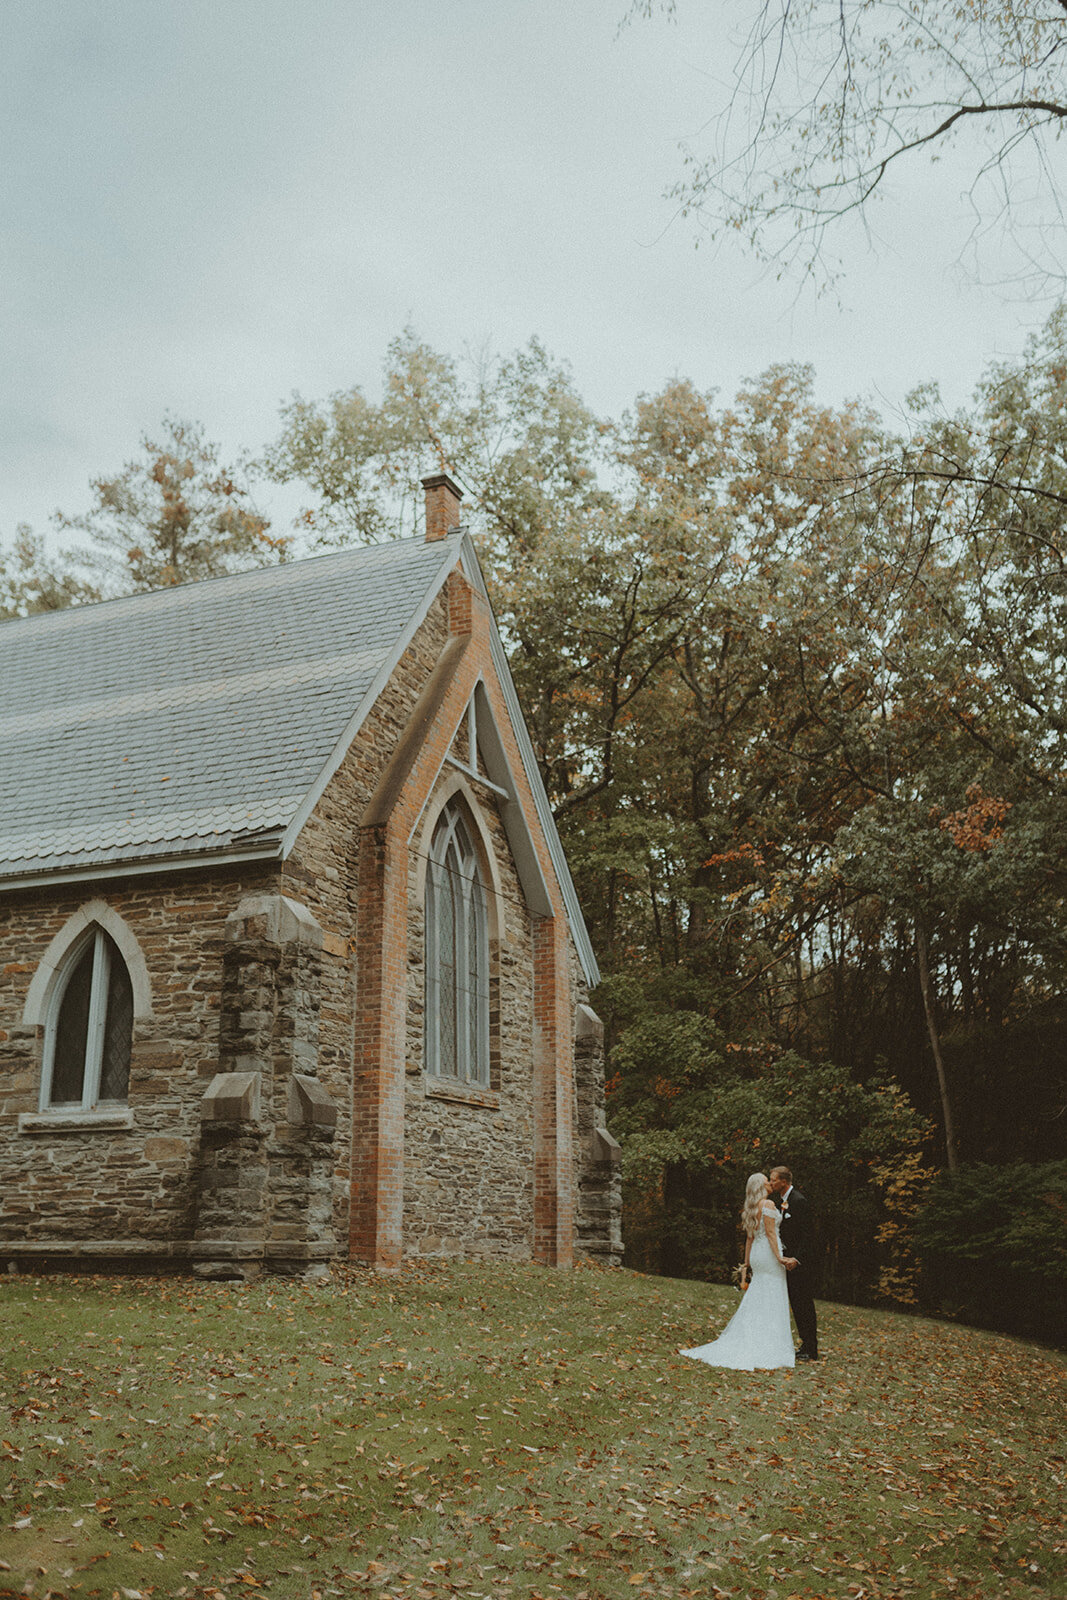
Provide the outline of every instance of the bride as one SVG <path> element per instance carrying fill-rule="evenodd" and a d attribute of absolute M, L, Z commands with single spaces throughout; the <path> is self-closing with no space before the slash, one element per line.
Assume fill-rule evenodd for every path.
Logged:
<path fill-rule="evenodd" d="M 748 1370 L 795 1366 L 788 1296 L 786 1270 L 798 1264 L 795 1258 L 783 1256 L 779 1236 L 779 1214 L 770 1199 L 770 1184 L 764 1174 L 758 1172 L 749 1177 L 741 1217 L 746 1235 L 745 1261 L 741 1271 L 742 1303 L 718 1339 L 699 1347 L 682 1350 L 680 1354 L 720 1367 Z"/>

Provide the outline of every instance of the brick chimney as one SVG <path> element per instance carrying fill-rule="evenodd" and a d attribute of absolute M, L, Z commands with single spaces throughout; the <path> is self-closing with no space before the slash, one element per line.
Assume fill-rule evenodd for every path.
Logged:
<path fill-rule="evenodd" d="M 441 540 L 459 527 L 462 492 L 447 473 L 437 473 L 421 479 L 425 493 L 426 525 L 426 542 Z"/>

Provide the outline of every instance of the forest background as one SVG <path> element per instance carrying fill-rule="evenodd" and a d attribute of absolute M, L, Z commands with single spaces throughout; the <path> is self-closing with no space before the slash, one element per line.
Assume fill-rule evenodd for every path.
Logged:
<path fill-rule="evenodd" d="M 1018 360 L 992 366 L 968 409 L 950 415 L 931 386 L 912 396 L 906 426 L 892 429 L 867 405 L 817 405 L 810 369 L 775 366 L 726 403 L 679 378 L 614 419 L 593 415 L 568 372 L 536 341 L 508 356 L 455 361 L 405 331 L 391 346 L 377 397 L 360 388 L 282 405 L 280 433 L 257 457 L 225 465 L 199 425 L 168 418 L 118 474 L 95 480 L 87 512 L 58 516 L 50 541 L 23 526 L 0 551 L 0 615 L 14 616 L 418 532 L 421 474 L 444 468 L 460 483 L 531 735 L 605 977 L 594 1000 L 607 1028 L 610 1124 L 624 1145 L 627 1264 L 643 1270 L 724 1281 L 738 1257 L 737 1211 L 746 1173 L 786 1160 L 818 1203 L 826 1295 L 921 1308 L 1047 1339 L 1062 1336 L 1067 1253 L 1067 999 L 1067 652 L 1067 311 L 1060 306 Z M 256 508 L 257 484 L 297 485 L 304 504 L 294 529 L 279 533 Z"/>

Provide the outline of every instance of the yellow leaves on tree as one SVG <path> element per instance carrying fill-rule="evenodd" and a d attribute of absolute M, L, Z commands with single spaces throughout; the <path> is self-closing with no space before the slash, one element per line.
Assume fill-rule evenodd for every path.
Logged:
<path fill-rule="evenodd" d="M 921 1148 L 901 1149 L 871 1167 L 871 1178 L 882 1199 L 883 1217 L 874 1237 L 882 1249 L 883 1257 L 875 1287 L 878 1297 L 898 1305 L 913 1306 L 918 1303 L 919 1266 L 913 1251 L 913 1232 L 914 1222 L 937 1169 L 924 1165 Z"/>

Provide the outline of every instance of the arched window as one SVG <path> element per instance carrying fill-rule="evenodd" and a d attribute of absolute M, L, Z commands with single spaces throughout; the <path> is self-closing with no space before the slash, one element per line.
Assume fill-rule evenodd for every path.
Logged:
<path fill-rule="evenodd" d="M 42 1082 L 42 1109 L 90 1111 L 101 1105 L 123 1103 L 127 1100 L 134 1006 L 130 974 L 114 939 L 97 924 L 92 925 L 71 951 L 52 1004 L 46 1032 Z"/>
<path fill-rule="evenodd" d="M 426 972 L 425 1050 L 426 1070 L 433 1075 L 481 1085 L 489 1085 L 489 953 L 486 891 L 471 836 L 458 805 L 449 805 L 441 815 L 432 838 L 426 880 L 425 962 Z"/>

